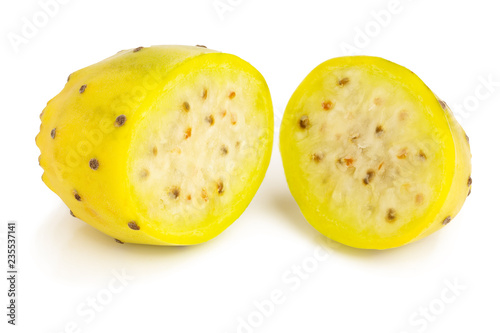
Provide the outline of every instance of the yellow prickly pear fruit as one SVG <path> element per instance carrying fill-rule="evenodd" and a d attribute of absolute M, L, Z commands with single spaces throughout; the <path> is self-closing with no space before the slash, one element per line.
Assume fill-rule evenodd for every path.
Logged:
<path fill-rule="evenodd" d="M 204 242 L 218 235 L 240 216 L 252 199 L 263 179 L 270 160 L 273 134 L 273 119 L 271 98 L 265 80 L 257 70 L 240 58 L 201 47 L 175 46 L 155 46 L 123 51 L 103 61 L 71 74 L 62 92 L 50 101 L 41 116 L 42 124 L 36 142 L 41 151 L 40 163 L 44 171 L 43 180 L 67 205 L 74 215 L 120 242 L 165 245 L 186 245 Z"/>
<path fill-rule="evenodd" d="M 288 185 L 304 216 L 317 230 L 332 239 L 353 247 L 375 249 L 385 249 L 400 246 L 424 237 L 446 225 L 457 215 L 470 191 L 471 183 L 471 155 L 467 136 L 445 103 L 438 99 L 418 77 L 406 68 L 377 57 L 357 56 L 331 59 L 318 66 L 302 82 L 289 101 L 280 129 L 280 148 Z"/>

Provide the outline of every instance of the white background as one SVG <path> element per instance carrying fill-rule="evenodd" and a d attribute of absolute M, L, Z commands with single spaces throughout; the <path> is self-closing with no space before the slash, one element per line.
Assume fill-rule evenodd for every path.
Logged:
<path fill-rule="evenodd" d="M 500 59 L 498 7 L 496 1 L 400 0 L 395 11 L 389 0 L 363 1 L 271 1 L 267 0 L 131 1 L 65 0 L 45 23 L 42 5 L 35 0 L 3 1 L 0 7 L 1 40 L 0 203 L 2 272 L 6 271 L 5 235 L 7 220 L 17 220 L 19 241 L 18 326 L 6 325 L 7 284 L 1 273 L 1 332 L 69 332 L 344 332 L 499 332 L 500 273 L 498 268 L 500 249 L 499 191 Z M 292 92 L 311 69 L 327 59 L 348 54 L 340 45 L 355 45 L 358 54 L 379 55 L 414 70 L 455 112 L 470 138 L 473 155 L 473 190 L 460 214 L 446 228 L 417 243 L 387 251 L 358 250 L 335 244 L 325 245 L 325 239 L 305 221 L 290 194 L 285 181 L 276 139 L 271 164 L 260 190 L 244 214 L 220 236 L 203 245 L 179 248 L 121 245 L 70 215 L 60 199 L 42 183 L 35 138 L 40 122 L 38 116 L 48 100 L 61 90 L 69 73 L 96 62 L 122 49 L 159 44 L 200 44 L 242 57 L 256 67 L 267 80 L 273 97 L 277 124 Z M 23 26 L 34 21 L 41 27 L 23 36 Z M 373 14 L 390 9 L 394 12 L 378 23 Z M 269 307 L 270 294 L 282 292 L 279 304 Z M 113 279 L 123 272 L 134 279 L 120 284 Z M 26 39 L 16 47 L 9 41 L 15 36 Z M 309 272 L 298 274 L 291 270 L 304 265 Z M 96 297 L 98 312 L 87 305 Z M 226 11 L 218 12 L 213 5 L 226 6 Z M 459 284 L 458 290 L 449 290 L 451 284 Z M 268 305 L 261 311 L 255 302 Z M 360 32 L 368 30 L 369 37 L 363 38 Z"/>

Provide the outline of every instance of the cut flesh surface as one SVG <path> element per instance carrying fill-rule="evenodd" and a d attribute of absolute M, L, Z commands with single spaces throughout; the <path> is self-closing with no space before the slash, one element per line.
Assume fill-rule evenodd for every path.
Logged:
<path fill-rule="evenodd" d="M 201 235 L 206 228 L 217 229 L 225 227 L 225 222 L 240 201 L 246 200 L 248 183 L 252 182 L 264 163 L 265 154 L 260 153 L 266 149 L 269 138 L 268 114 L 255 111 L 255 105 L 262 105 L 264 98 L 250 76 L 243 72 L 206 66 L 175 80 L 136 129 L 129 158 L 129 176 L 133 193 L 144 215 L 154 229 L 179 236 L 184 235 Z"/>
<path fill-rule="evenodd" d="M 286 174 L 291 191 L 309 222 L 325 235 L 352 246 L 374 248 L 383 248 L 401 245 L 417 237 L 437 218 L 450 190 L 455 169 L 455 148 L 452 134 L 443 110 L 428 88 L 406 69 L 378 58 L 362 57 L 352 57 L 342 62 L 339 58 L 321 65 L 308 76 L 297 90 L 288 105 L 281 129 L 281 150 Z"/>

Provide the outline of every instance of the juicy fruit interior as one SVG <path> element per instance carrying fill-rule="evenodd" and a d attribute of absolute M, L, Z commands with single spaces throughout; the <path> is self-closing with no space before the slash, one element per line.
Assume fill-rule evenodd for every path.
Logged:
<path fill-rule="evenodd" d="M 261 168 L 265 155 L 259 153 L 266 149 L 268 129 L 266 113 L 255 111 L 255 106 L 262 104 L 263 97 L 252 82 L 252 77 L 243 72 L 227 71 L 224 76 L 215 74 L 222 69 L 204 68 L 181 77 L 172 84 L 172 89 L 164 94 L 135 131 L 128 162 L 128 172 L 133 195 L 143 214 L 154 229 L 171 234 L 202 234 L 206 228 L 221 228 L 223 223 L 240 201 L 246 197 L 246 187 L 249 181 L 254 181 L 255 171 Z"/>
<path fill-rule="evenodd" d="M 273 132 L 272 105 L 268 87 L 262 75 L 248 63 L 237 57 L 201 47 L 179 46 L 141 47 L 123 51 L 109 58 L 71 74 L 64 89 L 49 102 L 40 116 L 42 123 L 36 141 L 41 153 L 39 161 L 44 171 L 42 179 L 69 207 L 71 214 L 114 238 L 119 242 L 164 245 L 184 245 L 197 244 L 215 237 L 236 220 L 249 204 L 263 180 L 271 155 Z"/>
<path fill-rule="evenodd" d="M 450 188 L 454 170 L 454 153 L 453 140 L 442 109 L 438 110 L 442 116 L 436 116 L 435 107 L 439 104 L 435 98 L 431 106 L 400 79 L 377 67 L 360 63 L 352 66 L 337 65 L 322 71 L 315 70 L 297 90 L 288 106 L 281 132 L 281 147 L 287 179 L 292 192 L 307 219 L 319 230 L 331 238 L 356 247 L 385 248 L 404 244 L 419 235 L 440 213 L 440 209 Z"/>

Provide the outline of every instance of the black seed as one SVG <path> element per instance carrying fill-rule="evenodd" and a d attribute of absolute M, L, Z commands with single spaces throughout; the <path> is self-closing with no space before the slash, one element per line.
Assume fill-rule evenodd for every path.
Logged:
<path fill-rule="evenodd" d="M 123 126 L 127 119 L 125 115 L 121 115 L 117 117 L 114 124 L 115 127 L 119 127 Z"/>
<path fill-rule="evenodd" d="M 177 199 L 179 197 L 180 193 L 180 189 L 178 187 L 174 187 L 170 190 L 169 194 L 170 198 L 175 199 Z"/>
<path fill-rule="evenodd" d="M 443 225 L 446 225 L 451 222 L 452 218 L 451 220 L 451 216 L 449 216 L 445 218 L 442 222 Z"/>
<path fill-rule="evenodd" d="M 74 196 L 77 201 L 81 201 L 82 199 L 80 195 L 75 191 L 74 194 Z"/>
<path fill-rule="evenodd" d="M 426 160 L 427 158 L 426 154 L 421 150 L 419 152 L 419 156 L 418 154 L 419 158 L 421 158 L 422 160 Z"/>
<path fill-rule="evenodd" d="M 383 127 L 380 125 L 379 124 L 376 128 L 375 132 L 377 135 L 381 135 L 384 131 Z"/>
<path fill-rule="evenodd" d="M 330 101 L 326 101 L 322 103 L 322 108 L 327 111 L 332 109 L 333 107 L 333 103 Z"/>
<path fill-rule="evenodd" d="M 222 194 L 224 191 L 224 185 L 222 181 L 219 181 L 217 184 L 217 188 L 218 194 Z"/>
<path fill-rule="evenodd" d="M 366 185 L 368 185 L 374 177 L 375 176 L 375 172 L 372 170 L 368 170 L 366 175 L 364 179 L 363 178 L 363 183 Z"/>
<path fill-rule="evenodd" d="M 323 153 L 315 153 L 311 155 L 311 159 L 315 162 L 318 163 L 323 159 L 324 155 Z"/>
<path fill-rule="evenodd" d="M 115 243 L 116 242 L 120 244 L 124 244 L 125 243 L 117 239 L 115 239 Z"/>
<path fill-rule="evenodd" d="M 97 170 L 99 167 L 99 163 L 97 159 L 92 159 L 89 161 L 89 165 L 92 170 Z"/>
<path fill-rule="evenodd" d="M 52 139 L 55 139 L 56 135 L 56 128 L 55 128 L 53 129 L 52 129 L 50 134 Z"/>
<path fill-rule="evenodd" d="M 128 227 L 133 230 L 140 230 L 140 228 L 135 221 L 131 221 L 129 222 L 128 223 Z"/>
<path fill-rule="evenodd" d="M 140 46 L 142 47 L 138 47 L 133 50 L 134 53 L 137 52 L 141 51 L 144 47 Z"/>
<path fill-rule="evenodd" d="M 387 212 L 386 219 L 388 222 L 392 222 L 397 218 L 396 213 L 394 209 L 390 208 Z"/>
<path fill-rule="evenodd" d="M 184 102 L 182 106 L 184 111 L 187 112 L 190 110 L 190 104 L 188 102 Z"/>
<path fill-rule="evenodd" d="M 76 217 L 72 211 L 70 209 L 70 214 L 72 217 Z"/>
<path fill-rule="evenodd" d="M 206 46 L 202 45 L 196 45 L 196 47 L 204 48 L 208 48 Z"/>
<path fill-rule="evenodd" d="M 213 115 L 210 115 L 205 117 L 205 121 L 209 123 L 212 126 L 214 123 L 214 119 Z"/>
<path fill-rule="evenodd" d="M 347 78 L 344 78 L 340 80 L 339 80 L 338 84 L 339 86 L 343 86 L 349 83 L 350 79 L 346 77 Z"/>
<path fill-rule="evenodd" d="M 467 186 L 471 186 L 472 184 L 472 179 L 473 178 L 469 177 L 467 182 Z"/>
<path fill-rule="evenodd" d="M 447 105 L 446 102 L 442 101 L 443 100 L 439 100 L 438 99 L 439 103 L 443 109 L 446 109 Z"/>
<path fill-rule="evenodd" d="M 84 93 L 87 87 L 87 85 L 82 85 L 79 90 L 79 91 L 81 94 Z"/>
<path fill-rule="evenodd" d="M 309 127 L 310 126 L 310 122 L 308 116 L 304 115 L 300 118 L 299 122 L 299 126 L 303 129 L 305 129 Z"/>

